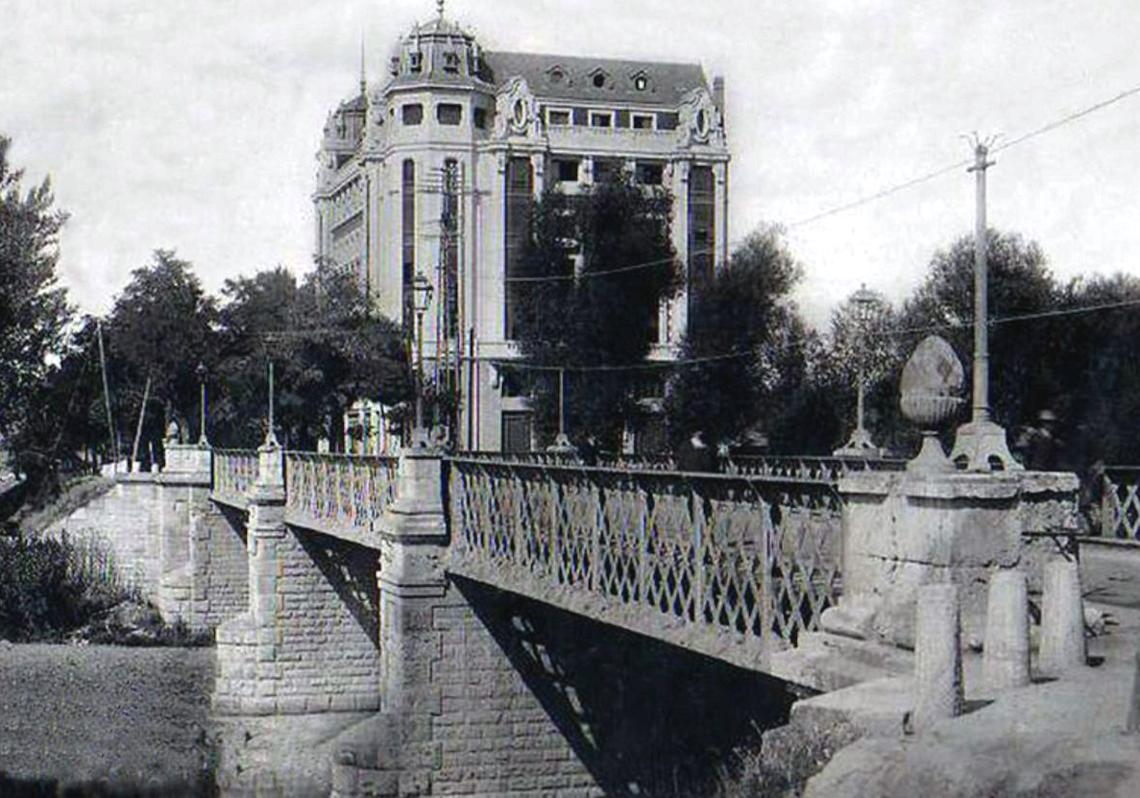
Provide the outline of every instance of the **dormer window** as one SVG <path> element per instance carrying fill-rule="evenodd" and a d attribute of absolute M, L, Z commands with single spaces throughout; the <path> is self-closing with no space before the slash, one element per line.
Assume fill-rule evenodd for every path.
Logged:
<path fill-rule="evenodd" d="M 423 54 L 417 51 L 409 54 L 409 67 L 411 72 L 418 73 L 422 71 L 423 61 Z"/>
<path fill-rule="evenodd" d="M 559 67 L 555 67 L 549 71 L 549 81 L 553 84 L 559 84 L 563 83 L 566 77 L 565 72 Z"/>
<path fill-rule="evenodd" d="M 599 70 L 594 73 L 591 78 L 592 85 L 597 88 L 604 88 L 606 84 L 606 74 L 602 71 Z"/>
<path fill-rule="evenodd" d="M 649 90 L 650 86 L 649 76 L 645 71 L 640 71 L 632 75 L 632 83 L 635 90 L 639 92 L 643 92 Z"/>
<path fill-rule="evenodd" d="M 395 76 L 399 74 L 399 70 L 400 62 L 399 58 L 394 56 L 390 60 L 389 67 L 389 71 L 390 75 Z"/>
<path fill-rule="evenodd" d="M 454 52 L 444 52 L 443 65 L 444 71 L 450 73 L 458 73 L 459 71 L 460 62 L 459 55 Z"/>

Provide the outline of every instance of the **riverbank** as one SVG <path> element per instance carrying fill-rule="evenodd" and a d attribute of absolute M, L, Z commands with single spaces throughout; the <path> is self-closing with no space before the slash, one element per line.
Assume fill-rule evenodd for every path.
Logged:
<path fill-rule="evenodd" d="M 214 651 L 208 648 L 139 648 L 0 643 L 0 774 L 9 781 L 0 790 L 5 795 L 33 794 L 55 782 L 59 785 L 96 785 L 104 796 L 139 790 L 164 794 L 201 794 L 212 781 L 213 760 L 208 723 L 209 696 L 213 681 Z"/>

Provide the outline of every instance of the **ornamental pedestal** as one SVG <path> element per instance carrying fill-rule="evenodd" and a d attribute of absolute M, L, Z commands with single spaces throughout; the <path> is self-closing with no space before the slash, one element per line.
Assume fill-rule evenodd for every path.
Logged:
<path fill-rule="evenodd" d="M 1043 561 L 1057 552 L 1077 530 L 1077 477 L 1070 473 L 1020 471 L 984 474 L 968 473 L 860 472 L 844 477 L 838 485 L 844 500 L 842 571 L 844 592 L 838 606 L 827 610 L 820 620 L 825 631 L 911 649 L 915 641 L 916 596 L 920 585 L 952 582 L 960 591 L 963 644 L 978 645 L 984 639 L 988 584 L 995 569 L 1023 570 L 1032 588 L 1040 585 Z"/>

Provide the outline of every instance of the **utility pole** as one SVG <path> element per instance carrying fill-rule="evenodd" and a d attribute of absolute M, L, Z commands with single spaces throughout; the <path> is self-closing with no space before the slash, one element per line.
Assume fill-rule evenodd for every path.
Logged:
<path fill-rule="evenodd" d="M 119 455 L 113 420 L 109 391 L 104 345 L 101 324 L 101 320 L 96 319 L 98 348 L 99 352 L 105 409 L 108 426 L 108 432 L 113 460 L 113 470 L 117 471 L 118 467 Z"/>
<path fill-rule="evenodd" d="M 959 427 L 950 459 L 956 463 L 964 460 L 968 471 L 1020 470 L 1022 466 L 1013 458 L 1008 448 L 1005 429 L 992 422 L 989 401 L 988 298 L 988 264 L 987 260 L 988 238 L 986 215 L 986 170 L 996 162 L 987 159 L 992 140 L 982 140 L 975 135 L 973 139 L 975 162 L 967 171 L 975 173 L 976 197 L 974 286 L 974 334 L 972 408 L 971 421 Z"/>

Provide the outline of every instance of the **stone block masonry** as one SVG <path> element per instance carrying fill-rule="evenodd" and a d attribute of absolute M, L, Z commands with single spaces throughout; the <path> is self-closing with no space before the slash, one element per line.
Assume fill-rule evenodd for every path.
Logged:
<path fill-rule="evenodd" d="M 157 597 L 161 575 L 161 539 L 159 533 L 161 522 L 161 498 L 157 475 L 145 473 L 119 475 L 113 488 L 49 527 L 44 534 L 56 536 L 66 533 L 69 537 L 83 539 L 105 547 L 113 559 L 115 570 L 126 584 L 136 587 L 148 596 Z"/>
<path fill-rule="evenodd" d="M 263 448 L 262 457 L 271 459 L 259 470 L 269 478 L 252 489 L 247 527 L 249 610 L 218 627 L 218 669 L 213 706 L 221 714 L 276 715 L 377 710 L 379 706 L 380 675 L 375 552 L 349 542 L 285 525 L 279 448 L 268 453 Z"/>

